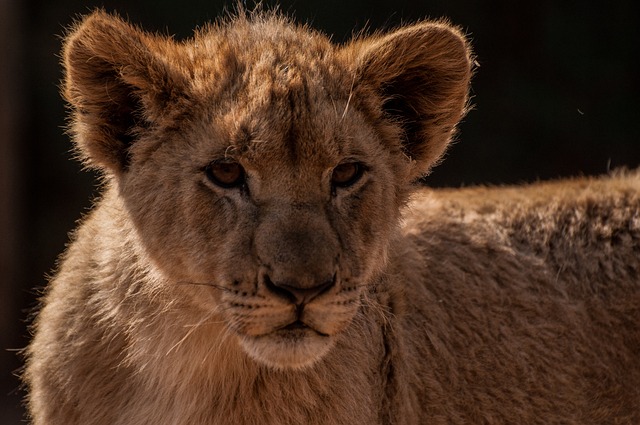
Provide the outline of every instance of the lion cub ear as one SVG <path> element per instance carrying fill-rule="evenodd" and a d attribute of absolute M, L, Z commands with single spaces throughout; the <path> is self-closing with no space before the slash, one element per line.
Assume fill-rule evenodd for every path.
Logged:
<path fill-rule="evenodd" d="M 165 106 L 177 96 L 185 80 L 171 65 L 164 53 L 169 51 L 171 40 L 149 35 L 121 20 L 102 11 L 96 11 L 74 27 L 66 38 L 62 54 L 65 73 L 63 84 L 63 95 L 70 104 L 72 112 L 71 130 L 78 150 L 83 158 L 89 165 L 117 174 L 125 170 L 128 164 L 129 148 L 143 131 L 162 118 L 165 113 Z"/>
<path fill-rule="evenodd" d="M 382 101 L 384 121 L 399 125 L 402 133 L 402 147 L 406 155 L 413 160 L 409 178 L 414 179 L 426 174 L 441 157 L 454 134 L 456 126 L 467 110 L 469 85 L 472 73 L 472 53 L 463 34 L 457 29 L 445 22 L 423 22 L 414 25 L 401 28 L 389 34 L 361 39 L 345 47 L 355 68 L 356 80 L 354 87 L 355 95 L 365 96 L 373 90 Z"/>

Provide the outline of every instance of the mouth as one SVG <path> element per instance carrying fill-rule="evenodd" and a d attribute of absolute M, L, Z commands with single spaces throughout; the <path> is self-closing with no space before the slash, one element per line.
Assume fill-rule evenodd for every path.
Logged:
<path fill-rule="evenodd" d="M 277 298 L 270 304 L 263 306 L 257 304 L 252 310 L 243 307 L 249 302 L 241 299 L 236 307 L 235 298 L 229 301 L 231 305 L 229 311 L 234 314 L 230 317 L 231 330 L 235 333 L 244 352 L 252 359 L 261 364 L 277 369 L 297 369 L 309 367 L 324 357 L 340 339 L 343 331 L 347 328 L 358 311 L 359 305 L 356 301 L 359 295 L 355 292 L 346 292 L 334 298 L 340 302 L 327 298 L 305 304 L 304 309 Z"/>
<path fill-rule="evenodd" d="M 291 340 L 295 341 L 308 336 L 315 335 L 323 337 L 329 337 L 329 335 L 319 331 L 309 326 L 300 320 L 299 319 L 277 329 L 273 332 L 274 336 Z"/>

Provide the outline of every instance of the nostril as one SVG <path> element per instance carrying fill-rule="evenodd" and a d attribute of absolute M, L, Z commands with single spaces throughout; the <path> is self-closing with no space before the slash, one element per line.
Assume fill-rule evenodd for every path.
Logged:
<path fill-rule="evenodd" d="M 275 294 L 299 306 L 308 303 L 319 296 L 327 292 L 335 285 L 336 279 L 336 275 L 320 284 L 312 287 L 304 287 L 296 285 L 295 282 L 288 281 L 284 282 L 273 282 L 268 275 L 265 275 L 263 279 L 266 288 Z"/>
<path fill-rule="evenodd" d="M 274 284 L 268 275 L 264 275 L 263 280 L 265 287 L 273 293 L 292 302 L 293 303 L 297 303 L 297 299 L 295 295 L 291 291 L 287 289 L 286 285 L 278 285 Z"/>
<path fill-rule="evenodd" d="M 315 293 L 314 298 L 319 296 L 327 292 L 335 285 L 336 280 L 336 276 L 334 273 L 334 275 L 331 279 L 326 281 L 320 285 L 319 285 L 315 288 L 317 292 Z"/>

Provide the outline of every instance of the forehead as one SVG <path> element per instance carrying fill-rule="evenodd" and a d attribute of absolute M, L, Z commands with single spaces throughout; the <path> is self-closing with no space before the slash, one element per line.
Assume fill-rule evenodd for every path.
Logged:
<path fill-rule="evenodd" d="M 292 164 L 318 163 L 331 156 L 340 155 L 345 147 L 344 123 L 339 115 L 338 108 L 346 104 L 345 96 L 337 90 L 330 91 L 320 78 L 295 65 L 290 65 L 274 78 L 261 78 L 260 68 L 255 70 L 255 76 L 245 89 L 245 103 L 233 105 L 238 126 L 241 132 L 234 142 L 234 148 L 253 161 L 258 162 L 262 159 L 273 161 L 272 154 L 278 155 L 278 160 Z"/>
<path fill-rule="evenodd" d="M 275 26 L 271 23 L 262 27 L 254 25 L 228 30 L 223 39 L 208 35 L 205 54 L 216 56 L 215 65 L 222 68 L 201 77 L 206 102 L 213 112 L 211 125 L 220 136 L 215 142 L 229 155 L 239 156 L 258 167 L 262 163 L 289 165 L 297 167 L 314 166 L 331 167 L 340 157 L 357 155 L 359 150 L 355 125 L 361 118 L 349 105 L 353 78 L 350 72 L 338 59 L 333 46 L 324 36 L 288 27 Z"/>

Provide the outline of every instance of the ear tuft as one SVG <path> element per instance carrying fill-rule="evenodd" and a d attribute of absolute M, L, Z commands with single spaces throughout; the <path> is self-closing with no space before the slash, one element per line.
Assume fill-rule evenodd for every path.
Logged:
<path fill-rule="evenodd" d="M 424 22 L 402 28 L 386 35 L 362 40 L 353 44 L 357 51 L 354 58 L 358 84 L 366 90 L 373 89 L 381 99 L 383 112 L 389 122 L 400 126 L 402 137 L 402 149 L 413 161 L 413 168 L 409 176 L 414 179 L 428 173 L 432 166 L 441 158 L 453 136 L 458 123 L 467 111 L 469 86 L 472 73 L 472 54 L 465 37 L 459 30 L 445 22 Z"/>
<path fill-rule="evenodd" d="M 155 113 L 162 109 L 161 104 L 174 89 L 172 85 L 178 85 L 179 78 L 162 55 L 162 46 L 167 44 L 167 40 L 150 36 L 119 18 L 97 10 L 71 29 L 65 41 L 62 54 L 65 73 L 63 84 L 63 95 L 72 108 L 72 128 L 77 148 L 82 156 L 89 165 L 117 173 L 127 169 L 128 148 L 134 141 L 138 133 L 146 127 L 156 118 Z"/>

